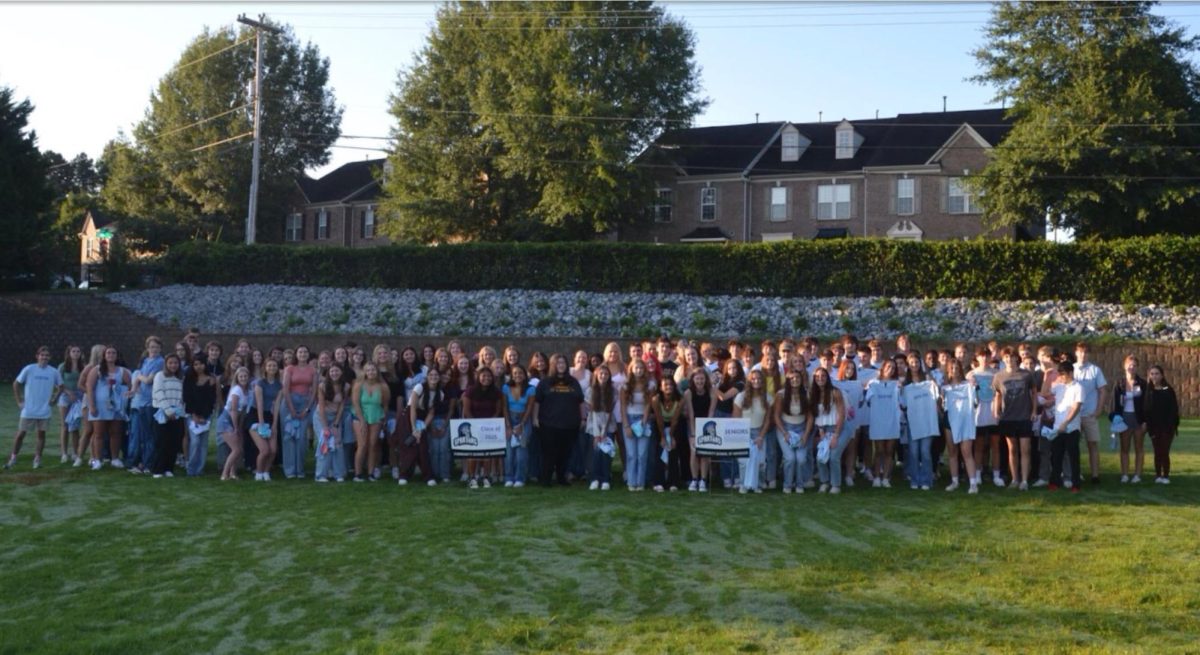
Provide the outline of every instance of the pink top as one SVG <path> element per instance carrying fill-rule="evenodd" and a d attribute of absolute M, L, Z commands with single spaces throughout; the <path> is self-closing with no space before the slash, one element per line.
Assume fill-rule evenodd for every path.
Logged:
<path fill-rule="evenodd" d="M 316 375 L 315 368 L 311 366 L 302 366 L 294 365 L 288 367 L 287 372 L 289 376 L 289 385 L 288 392 L 291 394 L 310 394 Z"/>

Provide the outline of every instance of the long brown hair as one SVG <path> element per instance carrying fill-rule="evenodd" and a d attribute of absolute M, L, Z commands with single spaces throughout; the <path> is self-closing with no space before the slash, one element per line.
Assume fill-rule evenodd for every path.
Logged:
<path fill-rule="evenodd" d="M 809 406 L 814 414 L 819 409 L 824 412 L 828 412 L 832 406 L 833 387 L 831 378 L 827 369 L 820 367 L 813 372 L 812 379 L 809 391 Z M 817 382 L 817 373 L 824 373 L 825 384 L 820 386 Z"/>
<path fill-rule="evenodd" d="M 742 393 L 743 397 L 740 407 L 743 409 L 751 408 L 755 399 L 757 398 L 762 400 L 764 407 L 769 405 L 766 398 L 766 389 L 765 378 L 760 370 L 753 370 L 746 376 L 745 388 Z M 760 390 L 755 390 L 751 382 L 752 378 L 757 374 L 763 382 Z"/>

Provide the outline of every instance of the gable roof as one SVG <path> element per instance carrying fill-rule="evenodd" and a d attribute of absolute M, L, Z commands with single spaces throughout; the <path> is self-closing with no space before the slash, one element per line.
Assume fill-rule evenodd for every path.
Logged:
<path fill-rule="evenodd" d="M 965 125 L 993 146 L 999 143 L 1011 128 L 1011 121 L 1005 118 L 1003 109 L 901 114 L 895 117 L 848 121 L 863 140 L 852 158 L 836 159 L 836 130 L 843 120 L 815 123 L 767 123 L 696 128 L 668 132 L 656 142 L 658 153 L 677 165 L 685 175 L 740 174 L 750 166 L 750 175 L 780 175 L 860 171 L 865 167 L 924 165 Z M 785 125 L 792 125 L 810 142 L 796 162 L 781 162 L 781 131 Z"/>
<path fill-rule="evenodd" d="M 297 181 L 298 186 L 310 204 L 323 204 L 330 203 L 373 200 L 379 196 L 381 191 L 378 176 L 386 160 L 382 158 L 347 163 L 319 178 L 304 176 Z"/>
<path fill-rule="evenodd" d="M 89 219 L 94 229 L 98 230 L 102 228 L 115 223 L 114 218 L 96 209 L 87 209 L 84 215 L 83 222 L 81 226 L 81 234 L 86 231 Z"/>

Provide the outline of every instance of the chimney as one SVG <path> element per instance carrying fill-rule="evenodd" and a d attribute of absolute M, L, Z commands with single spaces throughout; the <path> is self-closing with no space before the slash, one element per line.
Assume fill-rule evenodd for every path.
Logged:
<path fill-rule="evenodd" d="M 944 114 L 947 110 L 947 96 L 943 94 L 943 112 Z"/>

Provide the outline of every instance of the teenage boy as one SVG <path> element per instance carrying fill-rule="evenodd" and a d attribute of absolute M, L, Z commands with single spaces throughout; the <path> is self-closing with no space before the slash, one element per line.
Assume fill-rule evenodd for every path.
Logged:
<path fill-rule="evenodd" d="M 50 352 L 48 346 L 40 346 L 36 354 L 36 363 L 28 365 L 22 369 L 13 384 L 14 397 L 20 412 L 18 430 L 15 436 L 13 448 L 5 469 L 12 468 L 15 464 L 26 434 L 30 430 L 36 431 L 36 448 L 33 463 L 33 469 L 40 468 L 45 442 L 45 434 L 51 415 L 51 406 L 63 389 L 63 379 L 57 368 L 49 366 Z"/>
<path fill-rule="evenodd" d="M 1100 472 L 1099 445 L 1100 433 L 1098 419 L 1101 408 L 1106 406 L 1107 381 L 1101 369 L 1090 361 L 1090 346 L 1085 342 L 1078 342 L 1075 349 L 1076 360 L 1073 371 L 1073 378 L 1083 389 L 1083 402 L 1081 412 L 1081 429 L 1087 445 L 1092 483 L 1096 484 L 1100 483 Z"/>
<path fill-rule="evenodd" d="M 1048 489 L 1053 492 L 1061 484 L 1074 492 L 1078 492 L 1081 480 L 1079 443 L 1084 393 L 1082 385 L 1073 379 L 1074 369 L 1072 365 L 1064 362 L 1058 365 L 1058 375 L 1054 387 L 1054 422 L 1052 442 L 1050 483 Z M 1064 453 L 1070 462 L 1073 475 L 1070 481 L 1063 481 L 1063 467 Z"/>

